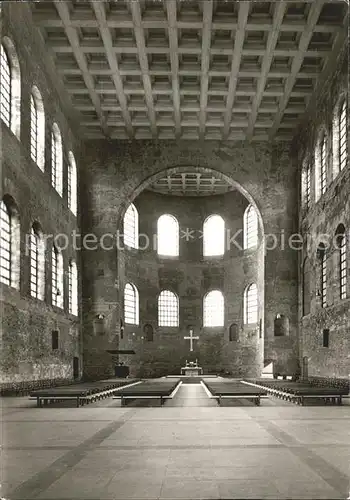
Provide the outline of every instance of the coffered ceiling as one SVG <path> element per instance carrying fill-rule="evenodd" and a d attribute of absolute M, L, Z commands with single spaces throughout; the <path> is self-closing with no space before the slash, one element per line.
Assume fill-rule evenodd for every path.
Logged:
<path fill-rule="evenodd" d="M 108 137 L 119 139 L 180 139 L 253 140 L 290 139 L 306 111 L 311 98 L 327 77 L 347 37 L 347 2 L 318 0 L 293 2 L 281 1 L 189 0 L 140 0 L 78 1 L 32 2 L 33 20 L 43 34 L 49 52 L 54 58 L 56 68 L 80 120 L 86 138 Z"/>
<path fill-rule="evenodd" d="M 172 173 L 160 179 L 147 188 L 150 190 L 163 194 L 179 196 L 207 196 L 217 194 L 223 194 L 233 190 L 235 188 L 214 172 L 203 172 L 199 169 L 191 168 L 188 172 L 180 173 Z"/>

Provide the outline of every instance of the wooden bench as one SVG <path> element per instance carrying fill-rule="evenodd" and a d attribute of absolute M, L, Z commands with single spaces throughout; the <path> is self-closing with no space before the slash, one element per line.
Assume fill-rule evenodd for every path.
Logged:
<path fill-rule="evenodd" d="M 146 380 L 139 384 L 129 387 L 124 387 L 120 389 L 116 395 L 114 395 L 113 399 L 121 399 L 121 406 L 125 406 L 128 400 L 131 401 L 141 399 L 160 399 L 160 406 L 163 406 L 166 399 L 171 399 L 176 392 L 181 382 L 180 379 L 170 380 L 162 378 L 163 379 L 154 379 Z"/>
<path fill-rule="evenodd" d="M 324 400 L 325 404 L 330 403 L 341 405 L 342 403 L 342 399 L 347 393 L 346 388 L 320 387 L 316 386 L 309 383 L 293 382 L 277 380 L 258 380 L 252 381 L 244 381 L 244 383 L 250 385 L 266 389 L 269 394 L 287 401 L 290 401 L 297 404 L 304 405 L 306 399 L 320 399 Z"/>
<path fill-rule="evenodd" d="M 67 386 L 64 386 L 34 391 L 30 393 L 30 399 L 36 399 L 38 408 L 48 404 L 69 400 L 74 401 L 77 407 L 106 398 L 111 396 L 122 387 L 129 386 L 137 383 L 137 380 L 127 379 L 112 379 L 93 382 L 89 382 Z"/>
<path fill-rule="evenodd" d="M 227 379 L 223 381 L 221 379 L 220 381 L 206 380 L 204 377 L 203 383 L 210 393 L 210 397 L 215 398 L 220 406 L 223 399 L 244 399 L 251 400 L 257 406 L 261 405 L 260 404 L 261 397 L 267 397 L 267 391 L 262 388 L 258 388 L 250 387 L 241 383 L 240 381 Z"/>

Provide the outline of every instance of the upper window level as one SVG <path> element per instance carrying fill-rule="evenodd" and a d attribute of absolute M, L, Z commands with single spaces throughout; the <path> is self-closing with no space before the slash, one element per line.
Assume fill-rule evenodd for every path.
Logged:
<path fill-rule="evenodd" d="M 332 123 L 330 134 L 326 127 L 322 126 L 318 134 L 313 152 L 306 155 L 303 163 L 301 184 L 302 186 L 302 206 L 305 211 L 309 210 L 314 202 L 317 202 L 326 193 L 329 186 L 348 165 L 348 127 L 349 123 L 348 112 L 348 101 L 346 93 L 341 93 L 333 112 Z"/>

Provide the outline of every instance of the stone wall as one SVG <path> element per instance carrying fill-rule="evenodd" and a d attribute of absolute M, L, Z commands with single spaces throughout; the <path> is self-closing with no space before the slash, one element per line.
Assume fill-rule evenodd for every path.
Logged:
<path fill-rule="evenodd" d="M 6 195 L 12 197 L 18 209 L 21 235 L 20 242 L 20 290 L 1 284 L 2 340 L 1 381 L 7 385 L 23 381 L 69 379 L 73 378 L 73 357 L 80 357 L 80 371 L 82 370 L 80 326 L 80 318 L 68 314 L 68 266 L 70 258 L 74 258 L 80 271 L 80 258 L 70 245 L 63 253 L 65 276 L 64 310 L 51 306 L 51 251 L 53 239 L 49 237 L 45 254 L 45 301 L 36 300 L 30 296 L 30 262 L 26 244 L 34 220 L 39 223 L 45 235 L 70 234 L 74 230 L 79 231 L 79 218 L 75 217 L 68 208 L 67 195 L 67 180 L 68 174 L 67 159 L 69 150 L 73 151 L 79 166 L 80 143 L 73 131 L 78 129 L 70 117 L 70 111 L 57 86 L 57 78 L 47 54 L 47 50 L 39 34 L 32 26 L 29 4 L 12 2 L 2 4 L 2 35 L 10 38 L 16 49 L 21 71 L 21 127 L 18 139 L 1 120 L 2 152 L 2 170 L 1 199 Z M 38 87 L 42 96 L 45 112 L 45 172 L 41 171 L 30 157 L 30 95 L 33 84 Z M 50 128 L 55 121 L 59 124 L 64 150 L 64 166 L 63 197 L 59 196 L 51 185 L 50 148 Z M 59 348 L 52 351 L 51 336 L 52 330 L 59 330 Z"/>
<path fill-rule="evenodd" d="M 279 243 L 275 249 L 266 252 L 265 268 L 261 270 L 261 280 L 265 275 L 265 309 L 261 312 L 264 337 L 265 360 L 273 360 L 277 372 L 295 373 L 298 369 L 297 280 L 297 253 L 280 244 L 281 236 L 287 237 L 297 231 L 297 201 L 296 163 L 293 159 L 289 144 L 269 145 L 265 143 L 254 144 L 240 143 L 225 145 L 214 142 L 163 142 L 139 141 L 135 143 L 95 140 L 85 145 L 81 194 L 81 202 L 84 207 L 82 222 L 85 233 L 94 233 L 97 240 L 107 233 L 114 233 L 121 228 L 122 217 L 129 204 L 153 181 L 164 176 L 166 171 L 185 171 L 191 166 L 214 170 L 233 183 L 248 200 L 256 205 L 261 214 L 265 233 L 276 235 Z M 94 250 L 83 250 L 84 272 L 83 298 L 84 302 L 84 366 L 86 375 L 96 377 L 107 376 L 113 373 L 113 359 L 105 350 L 117 348 L 119 340 L 122 297 L 122 279 L 124 275 L 125 254 L 114 249 L 108 251 L 95 244 Z M 285 337 L 274 337 L 274 321 L 277 314 L 285 315 L 289 320 L 289 335 Z M 101 333 L 96 335 L 95 322 L 100 313 L 105 317 Z M 251 353 L 247 347 L 244 357 L 237 365 L 247 362 Z M 225 366 L 229 366 L 233 357 L 226 351 Z M 221 343 L 215 351 L 221 352 Z M 232 318 L 238 313 L 233 310 Z"/>

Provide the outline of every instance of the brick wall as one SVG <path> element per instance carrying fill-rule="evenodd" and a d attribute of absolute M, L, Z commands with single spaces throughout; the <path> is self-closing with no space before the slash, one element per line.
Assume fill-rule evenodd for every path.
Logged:
<path fill-rule="evenodd" d="M 24 3 L 8 2 L 2 5 L 2 36 L 8 36 L 15 46 L 21 69 L 21 133 L 18 139 L 1 120 L 2 150 L 2 171 L 1 198 L 5 195 L 11 196 L 18 207 L 21 231 L 20 290 L 1 285 L 2 328 L 2 347 L 1 380 L 6 384 L 38 380 L 72 379 L 73 373 L 73 356 L 81 358 L 80 335 L 80 318 L 68 314 L 68 264 L 70 258 L 74 258 L 80 270 L 80 258 L 70 245 L 63 253 L 65 274 L 64 281 L 65 291 L 64 310 L 51 306 L 51 249 L 52 239 L 48 241 L 45 256 L 45 272 L 46 278 L 45 301 L 40 301 L 30 297 L 30 265 L 26 242 L 34 221 L 38 221 L 45 235 L 62 233 L 70 235 L 73 229 L 79 230 L 79 219 L 70 212 L 67 201 L 68 151 L 73 151 L 79 166 L 80 143 L 73 131 L 78 129 L 71 118 L 69 108 L 60 93 L 55 73 L 47 54 L 47 48 L 32 25 L 29 6 Z M 30 95 L 33 84 L 38 87 L 42 96 L 46 119 L 45 142 L 45 172 L 41 171 L 30 158 Z M 50 154 L 50 128 L 55 121 L 59 124 L 64 150 L 64 166 L 63 197 L 59 196 L 51 185 Z M 51 330 L 59 330 L 59 349 L 52 351 Z"/>
<path fill-rule="evenodd" d="M 295 142 L 295 150 L 298 154 L 300 171 L 300 191 L 303 192 L 303 160 L 309 158 L 312 166 L 311 183 L 312 200 L 309 210 L 302 203 L 300 209 L 300 230 L 306 243 L 300 257 L 299 264 L 300 286 L 299 295 L 300 340 L 301 344 L 300 356 L 308 358 L 308 375 L 314 377 L 348 377 L 350 373 L 350 271 L 350 237 L 350 177 L 349 164 L 339 173 L 335 172 L 335 157 L 332 145 L 330 142 L 329 159 L 327 167 L 328 185 L 326 193 L 315 202 L 315 144 L 320 130 L 326 130 L 331 140 L 333 129 L 332 124 L 337 103 L 342 92 L 347 90 L 347 76 L 348 64 L 346 53 L 340 55 L 337 70 L 317 98 L 317 108 L 300 130 Z M 339 277 L 339 251 L 335 249 L 332 242 L 339 224 L 343 224 L 346 228 L 347 240 L 347 299 L 340 300 Z M 320 265 L 316 250 L 322 234 L 326 236 L 327 278 L 327 306 L 323 308 L 318 294 L 320 289 Z M 309 292 L 305 291 L 303 297 L 303 267 L 306 256 L 309 260 L 310 282 Z M 323 347 L 323 329 L 329 329 L 329 347 Z M 303 311 L 303 301 L 307 295 L 311 310 Z"/>
<path fill-rule="evenodd" d="M 254 376 L 261 371 L 264 340 L 260 340 L 257 325 L 249 327 L 243 324 L 243 292 L 246 286 L 253 282 L 257 282 L 260 276 L 258 268 L 263 268 L 263 252 L 261 247 L 256 251 L 242 251 L 232 244 L 222 258 L 203 258 L 201 232 L 205 220 L 209 215 L 218 214 L 224 218 L 226 229 L 232 235 L 241 231 L 237 241 L 243 248 L 243 213 L 249 202 L 237 191 L 223 195 L 199 198 L 168 196 L 145 191 L 133 201 L 139 213 L 139 232 L 147 235 L 152 243 L 157 232 L 157 219 L 166 212 L 177 218 L 180 228 L 179 258 L 159 258 L 153 244 L 146 250 L 125 249 L 123 259 L 124 265 L 119 274 L 120 289 L 123 290 L 126 282 L 131 281 L 138 288 L 140 300 L 140 326 L 125 325 L 124 337 L 120 342 L 120 349 L 134 349 L 137 354 L 127 357 L 132 373 L 137 376 L 145 374 L 155 376 L 178 372 L 185 362 L 197 359 L 206 372 L 218 373 L 226 371 L 236 376 Z M 220 289 L 225 295 L 225 325 L 221 328 L 203 328 L 203 296 L 212 289 Z M 158 327 L 158 314 L 157 301 L 159 293 L 165 289 L 171 289 L 179 298 L 179 328 Z M 229 326 L 236 322 L 240 331 L 239 342 L 229 342 Z M 189 341 L 182 338 L 188 335 L 190 325 L 194 330 L 194 334 L 200 337 L 200 341 L 194 341 L 194 352 L 189 352 Z M 154 342 L 146 342 L 143 329 L 146 324 L 152 325 L 154 332 Z M 186 241 L 183 232 L 187 230 L 194 231 L 193 238 Z M 260 303 L 263 310 L 263 284 L 260 279 Z"/>

